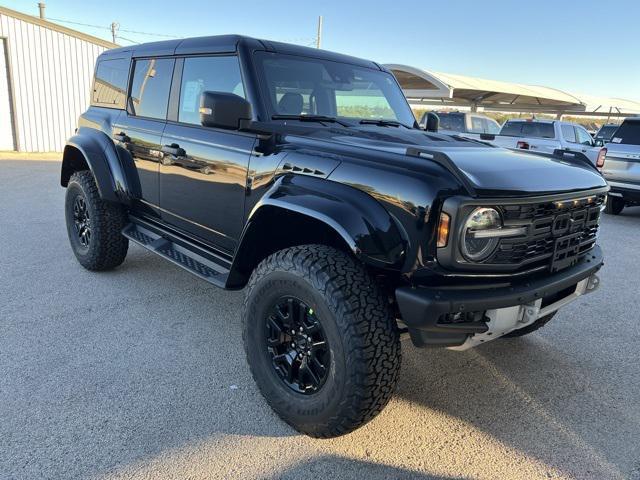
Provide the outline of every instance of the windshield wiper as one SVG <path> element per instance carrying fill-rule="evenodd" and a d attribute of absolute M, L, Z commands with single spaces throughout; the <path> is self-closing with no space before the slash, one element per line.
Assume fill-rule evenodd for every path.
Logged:
<path fill-rule="evenodd" d="M 304 122 L 323 122 L 336 123 L 346 127 L 350 127 L 351 125 L 338 119 L 334 117 L 327 116 L 321 115 L 296 115 L 278 114 L 276 115 L 272 115 L 272 120 L 296 120 Z"/>
<path fill-rule="evenodd" d="M 398 121 L 393 120 L 375 119 L 363 119 L 358 123 L 363 124 L 368 124 L 382 126 L 393 126 L 398 127 L 402 126 L 410 129 L 412 128 Z"/>

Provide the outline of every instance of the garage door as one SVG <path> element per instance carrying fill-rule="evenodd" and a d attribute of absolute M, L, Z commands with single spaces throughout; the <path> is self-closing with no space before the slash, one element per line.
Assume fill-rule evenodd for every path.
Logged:
<path fill-rule="evenodd" d="M 0 151 L 7 150 L 14 150 L 14 135 L 12 122 L 10 96 L 9 93 L 9 84 L 8 67 L 6 61 L 6 39 L 0 39 Z"/>

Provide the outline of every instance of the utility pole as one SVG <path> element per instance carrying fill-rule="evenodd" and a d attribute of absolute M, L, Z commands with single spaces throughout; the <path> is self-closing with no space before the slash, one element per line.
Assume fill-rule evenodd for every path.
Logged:
<path fill-rule="evenodd" d="M 318 20 L 317 35 L 316 42 L 316 46 L 319 50 L 321 47 L 322 31 L 323 17 L 319 15 Z"/>
<path fill-rule="evenodd" d="M 113 22 L 111 23 L 111 27 L 112 39 L 113 43 L 116 43 L 116 37 L 117 31 L 119 28 L 119 23 L 115 22 Z"/>

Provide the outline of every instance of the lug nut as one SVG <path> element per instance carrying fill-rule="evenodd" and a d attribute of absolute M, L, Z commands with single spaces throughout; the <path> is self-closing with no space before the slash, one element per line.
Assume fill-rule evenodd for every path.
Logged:
<path fill-rule="evenodd" d="M 303 327 L 300 327 L 299 330 L 301 333 L 303 331 Z"/>
<path fill-rule="evenodd" d="M 291 347 L 294 347 L 295 349 L 296 344 L 295 343 L 291 343 Z"/>

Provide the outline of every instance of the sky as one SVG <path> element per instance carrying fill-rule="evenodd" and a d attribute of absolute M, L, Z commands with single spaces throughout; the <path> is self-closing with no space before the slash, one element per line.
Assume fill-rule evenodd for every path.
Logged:
<path fill-rule="evenodd" d="M 640 100 L 640 0 L 442 0 L 438 1 L 378 0 L 259 1 L 249 0 L 116 0 L 100 1 L 46 0 L 46 18 L 68 27 L 111 40 L 109 25 L 114 21 L 120 24 L 118 43 L 123 45 L 183 37 L 234 33 L 305 45 L 314 45 L 319 14 L 323 16 L 322 48 L 385 63 L 399 63 L 436 71 L 474 76 L 497 80 L 543 85 L 571 92 Z M 0 0 L 2 6 L 37 15 L 37 0 Z M 70 22 L 94 25 L 100 28 L 74 24 Z"/>

